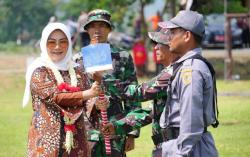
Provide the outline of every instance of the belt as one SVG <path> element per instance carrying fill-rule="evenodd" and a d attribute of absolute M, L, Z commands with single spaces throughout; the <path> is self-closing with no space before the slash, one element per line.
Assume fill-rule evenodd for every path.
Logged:
<path fill-rule="evenodd" d="M 167 127 L 169 128 L 162 129 L 160 133 L 156 134 L 151 137 L 153 141 L 153 142 L 155 145 L 156 146 L 165 141 L 176 139 L 179 135 L 179 127 Z M 206 133 L 207 131 L 207 127 L 204 127 L 204 129 L 203 133 Z"/>
<path fill-rule="evenodd" d="M 179 135 L 179 127 L 167 127 L 169 128 L 162 129 L 162 133 L 163 141 L 168 141 L 169 140 L 176 139 Z"/>
<path fill-rule="evenodd" d="M 161 129 L 160 133 L 156 134 L 151 137 L 153 141 L 153 142 L 156 146 L 165 141 L 172 140 L 172 139 L 176 139 L 178 137 L 179 133 L 179 127 L 167 127 L 169 128 Z"/>
<path fill-rule="evenodd" d="M 206 133 L 207 131 L 207 127 L 204 127 L 204 129 L 203 133 Z"/>

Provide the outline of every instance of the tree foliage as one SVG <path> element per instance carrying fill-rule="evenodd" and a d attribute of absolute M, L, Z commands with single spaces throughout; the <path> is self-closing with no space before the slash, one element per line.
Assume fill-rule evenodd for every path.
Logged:
<path fill-rule="evenodd" d="M 136 0 L 138 1 L 132 0 L 97 0 L 93 1 L 85 0 L 72 0 L 63 4 L 61 9 L 65 12 L 65 15 L 70 16 L 77 17 L 79 16 L 81 11 L 89 12 L 90 11 L 94 9 L 104 9 L 109 11 L 112 15 L 112 20 L 118 30 L 121 26 L 120 25 L 124 23 L 124 17 L 129 16 L 129 17 L 131 21 L 134 15 L 135 17 L 135 12 L 141 13 L 140 12 L 139 8 L 136 12 L 134 9 L 136 8 L 130 9 L 133 7 L 130 7 L 136 3 L 136 2 L 140 2 L 137 4 L 141 5 L 143 3 L 144 6 L 148 4 L 153 2 L 155 0 Z M 132 23 L 128 23 L 129 26 Z M 133 15 L 130 14 L 132 13 Z"/>
<path fill-rule="evenodd" d="M 26 36 L 34 37 L 38 37 L 41 32 L 42 29 L 48 21 L 49 17 L 53 15 L 55 10 L 55 7 L 57 3 L 57 1 L 49 0 L 20 0 L 16 1 L 6 0 L 0 0 L 0 24 L 1 22 L 0 29 L 0 42 L 12 41 L 16 41 L 17 37 L 26 32 Z"/>
<path fill-rule="evenodd" d="M 145 6 L 149 4 L 154 2 L 156 0 L 97 0 L 93 1 L 87 0 L 15 0 L 17 1 L 9 0 L 0 0 L 0 42 L 15 41 L 19 35 L 24 34 L 28 31 L 28 35 L 32 37 L 39 38 L 42 28 L 48 23 L 49 17 L 55 14 L 56 11 L 60 15 L 64 15 L 64 18 L 71 16 L 77 18 L 80 14 L 81 11 L 89 12 L 91 10 L 99 8 L 101 9 L 105 9 L 111 12 L 113 21 L 117 29 L 121 28 L 121 25 L 126 25 L 131 27 L 131 22 L 136 14 L 134 13 L 139 13 L 142 18 L 144 13 L 141 9 Z M 223 13 L 224 9 L 223 0 L 198 0 L 199 4 L 198 11 L 204 14 L 215 13 Z M 247 12 L 247 8 L 243 7 L 240 0 L 228 0 L 228 12 L 231 13 Z M 170 8 L 166 5 L 163 13 L 170 13 Z M 170 2 L 178 2 L 173 0 L 164 0 L 166 4 Z M 127 17 L 127 24 L 124 18 Z M 135 3 L 138 7 L 133 7 Z M 178 3 L 174 4 L 178 6 Z M 146 28 L 146 24 L 144 27 Z"/>
<path fill-rule="evenodd" d="M 104 9 L 110 11 L 112 14 L 112 20 L 118 23 L 121 22 L 122 22 L 124 16 L 128 11 L 128 7 L 135 1 L 131 0 L 124 0 L 120 1 L 108 0 L 97 0 L 93 1 L 85 0 L 72 0 L 63 4 L 61 9 L 65 12 L 65 15 L 70 16 L 77 17 L 79 16 L 81 11 L 89 12 L 90 11 L 94 9 Z"/>
<path fill-rule="evenodd" d="M 208 0 L 198 0 L 198 11 L 204 14 L 217 13 L 224 13 L 224 1 L 222 0 L 212 0 L 206 1 Z M 230 13 L 247 13 L 247 8 L 242 6 L 242 4 L 240 0 L 227 0 L 227 12 Z"/>

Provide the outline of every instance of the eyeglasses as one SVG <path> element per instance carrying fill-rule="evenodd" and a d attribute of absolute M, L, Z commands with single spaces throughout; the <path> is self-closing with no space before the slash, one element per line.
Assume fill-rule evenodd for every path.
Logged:
<path fill-rule="evenodd" d="M 48 39 L 47 43 L 47 47 L 50 49 L 52 49 L 56 47 L 57 45 L 62 48 L 67 48 L 69 43 L 67 39 L 65 38 L 66 39 L 61 39 L 57 40 L 53 39 Z"/>
<path fill-rule="evenodd" d="M 181 28 L 175 28 L 169 31 L 170 35 L 170 39 L 173 39 L 173 37 L 179 34 L 181 34 L 187 31 Z"/>

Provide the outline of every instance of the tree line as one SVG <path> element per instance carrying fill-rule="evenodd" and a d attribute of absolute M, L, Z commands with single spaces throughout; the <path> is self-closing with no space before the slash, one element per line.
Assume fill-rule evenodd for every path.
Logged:
<path fill-rule="evenodd" d="M 61 20 L 65 19 L 68 17 L 73 17 L 77 18 L 80 14 L 81 11 L 89 11 L 96 8 L 100 8 L 108 10 L 112 13 L 112 19 L 115 23 L 116 28 L 120 29 L 120 30 L 125 32 L 126 27 L 131 27 L 132 20 L 136 14 L 134 13 L 139 13 L 142 19 L 143 24 L 142 26 L 146 29 L 146 24 L 143 11 L 145 6 L 154 2 L 156 0 L 123 0 L 119 1 L 109 0 L 97 0 L 93 1 L 85 0 L 22 0 L 15 1 L 11 0 L 0 0 L 0 42 L 4 43 L 8 41 L 16 41 L 18 37 L 23 36 L 21 37 L 29 39 L 32 38 L 39 38 L 42 29 L 48 22 L 49 18 L 55 14 L 60 15 Z M 213 13 L 223 13 L 224 9 L 223 0 L 208 0 L 210 1 L 202 0 L 197 0 L 197 10 L 201 12 L 206 14 Z M 165 4 L 164 8 L 160 14 L 170 13 L 175 14 L 178 10 L 178 6 L 179 0 L 164 0 Z M 247 12 L 247 8 L 243 6 L 241 0 L 228 0 L 228 10 L 231 12 Z M 121 26 L 122 22 L 124 26 L 124 19 L 126 16 L 128 19 L 126 24 L 125 22 L 125 27 Z M 132 7 L 136 4 L 139 7 Z M 175 6 L 174 9 L 170 6 Z M 146 32 L 147 30 L 143 31 Z"/>

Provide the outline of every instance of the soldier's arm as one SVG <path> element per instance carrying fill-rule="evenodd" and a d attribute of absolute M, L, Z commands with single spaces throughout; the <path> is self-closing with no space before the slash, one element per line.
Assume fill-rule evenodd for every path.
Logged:
<path fill-rule="evenodd" d="M 124 81 L 130 82 L 129 85 L 137 85 L 138 83 L 137 76 L 136 78 L 136 73 L 133 62 L 132 56 L 128 53 L 127 61 L 125 65 L 124 77 Z M 132 112 L 131 111 L 136 109 L 141 108 L 141 103 L 136 101 L 130 100 L 128 100 L 124 99 L 124 108 L 126 113 Z M 128 133 L 128 135 L 135 137 L 139 137 L 140 131 L 141 130 L 135 130 L 133 131 Z"/>
<path fill-rule="evenodd" d="M 139 109 L 132 111 L 128 114 L 124 118 L 114 122 L 113 123 L 103 127 L 107 130 L 111 129 L 110 128 L 110 127 L 114 129 L 114 132 L 110 134 L 122 135 L 126 135 L 132 131 L 133 131 L 149 124 L 152 122 L 151 110 L 145 109 Z"/>
<path fill-rule="evenodd" d="M 129 99 L 136 101 L 140 101 L 140 102 L 149 100 L 158 99 L 166 96 L 167 94 L 167 90 L 168 82 L 171 76 L 171 75 L 166 72 L 163 72 L 149 81 L 141 84 L 139 85 L 130 85 L 125 88 L 124 98 Z"/>
<path fill-rule="evenodd" d="M 117 95 L 120 92 L 119 97 L 122 97 L 122 99 L 127 99 L 139 102 L 148 101 L 148 100 L 157 99 L 164 97 L 167 95 L 166 88 L 167 90 L 167 84 L 170 78 L 170 74 L 169 74 L 166 72 L 162 72 L 155 77 L 148 81 L 139 85 L 131 84 L 133 85 L 124 84 L 122 83 L 118 80 L 113 80 L 109 85 L 107 88 L 109 88 L 112 93 Z M 116 91 L 121 91 L 119 92 Z"/>

